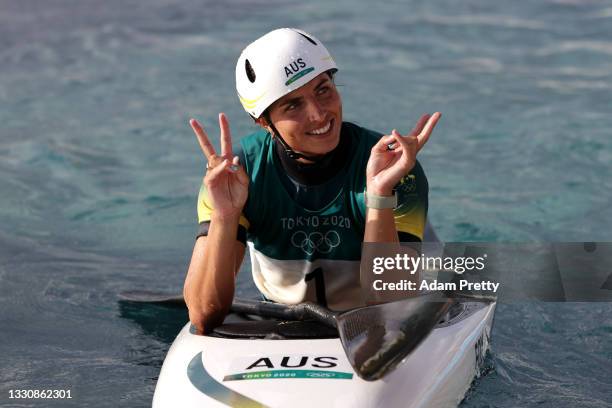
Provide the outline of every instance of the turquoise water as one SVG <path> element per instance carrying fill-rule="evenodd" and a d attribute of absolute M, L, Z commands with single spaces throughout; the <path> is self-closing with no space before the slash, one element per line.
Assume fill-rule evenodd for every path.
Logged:
<path fill-rule="evenodd" d="M 156 378 L 167 348 L 186 317 L 184 311 L 120 306 L 115 295 L 122 290 L 141 289 L 180 292 L 196 231 L 195 200 L 205 165 L 187 119 L 198 117 L 217 138 L 216 113 L 227 112 L 236 139 L 254 129 L 235 96 L 234 64 L 244 44 L 275 27 L 296 26 L 311 32 L 327 44 L 338 64 L 345 119 L 373 129 L 408 131 L 422 112 L 442 111 L 443 117 L 420 157 L 430 182 L 430 218 L 445 241 L 612 241 L 612 2 L 559 0 L 508 3 L 484 1 L 390 2 L 375 8 L 370 2 L 222 2 L 0 1 L 0 312 L 2 369 L 0 373 L 0 406 L 48 406 L 40 402 L 7 400 L 8 389 L 43 388 L 72 389 L 73 399 L 57 406 L 149 406 Z M 612 323 L 610 303 L 574 304 L 500 305 L 496 318 L 490 372 L 477 383 L 464 403 L 465 407 L 565 406 L 604 407 L 612 402 Z M 253 294 L 247 270 L 242 270 L 239 294 Z"/>

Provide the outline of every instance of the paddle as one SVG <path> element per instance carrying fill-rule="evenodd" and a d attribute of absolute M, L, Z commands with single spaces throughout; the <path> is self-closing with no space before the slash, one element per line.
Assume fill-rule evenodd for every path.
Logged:
<path fill-rule="evenodd" d="M 426 338 L 449 308 L 456 300 L 453 294 L 438 292 L 430 292 L 420 296 L 394 302 L 358 308 L 345 312 L 333 312 L 319 305 L 307 302 L 296 305 L 287 305 L 269 302 L 235 299 L 230 310 L 234 312 L 291 320 L 315 320 L 338 330 L 343 347 L 351 365 L 359 376 L 368 381 L 379 379 L 394 369 L 397 364 L 410 353 Z M 181 304 L 182 297 L 142 291 L 133 291 L 120 294 L 122 300 L 132 302 L 177 305 Z M 491 301 L 474 297 L 477 300 Z"/>
<path fill-rule="evenodd" d="M 155 304 L 177 306 L 181 306 L 186 307 L 184 299 L 182 295 L 172 294 L 139 290 L 132 291 L 126 291 L 120 292 L 118 296 L 121 301 L 136 303 Z"/>
<path fill-rule="evenodd" d="M 269 302 L 238 300 L 233 303 L 231 310 L 240 313 L 253 314 L 291 320 L 314 320 L 338 329 L 341 342 L 351 365 L 359 376 L 368 381 L 376 380 L 393 370 L 398 363 L 415 349 L 427 336 L 455 300 L 440 292 L 432 292 L 421 296 L 384 304 L 363 307 L 340 313 L 333 312 L 316 304 L 307 302 L 296 305 L 286 305 Z"/>

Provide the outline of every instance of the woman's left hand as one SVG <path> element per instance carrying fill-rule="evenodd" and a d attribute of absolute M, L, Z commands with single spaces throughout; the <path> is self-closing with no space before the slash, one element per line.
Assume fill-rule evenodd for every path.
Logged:
<path fill-rule="evenodd" d="M 390 135 L 384 135 L 377 144 L 373 146 L 366 168 L 366 187 L 368 192 L 375 195 L 388 196 L 392 195 L 392 190 L 400 181 L 405 176 L 411 171 L 416 162 L 416 155 L 424 146 L 441 116 L 441 112 L 436 112 L 432 115 L 426 114 L 421 117 L 411 132 L 403 137 L 395 128 Z"/>

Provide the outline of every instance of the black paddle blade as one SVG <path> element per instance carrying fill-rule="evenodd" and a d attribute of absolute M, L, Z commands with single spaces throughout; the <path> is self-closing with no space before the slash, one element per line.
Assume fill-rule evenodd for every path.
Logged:
<path fill-rule="evenodd" d="M 119 301 L 135 303 L 140 303 L 164 305 L 180 307 L 186 307 L 182 294 L 174 294 L 155 292 L 140 290 L 134 290 L 132 291 L 124 291 L 118 294 Z"/>
<path fill-rule="evenodd" d="M 454 301 L 441 292 L 432 292 L 422 296 L 399 301 L 356 309 L 337 316 L 338 329 L 345 352 L 351 364 L 358 375 L 365 380 L 372 381 L 380 378 L 394 369 L 399 362 L 410 353 L 425 339 Z"/>

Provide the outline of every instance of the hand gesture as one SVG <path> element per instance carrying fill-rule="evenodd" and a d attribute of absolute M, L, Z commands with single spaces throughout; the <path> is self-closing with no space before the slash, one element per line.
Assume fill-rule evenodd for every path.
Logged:
<path fill-rule="evenodd" d="M 416 156 L 428 140 L 433 129 L 441 116 L 441 113 L 437 112 L 432 115 L 426 114 L 422 116 L 409 134 L 403 136 L 394 129 L 391 134 L 383 136 L 377 144 L 373 146 L 366 168 L 366 188 L 369 193 L 384 196 L 390 196 L 393 189 L 401 179 L 411 171 L 416 162 Z"/>
<path fill-rule="evenodd" d="M 200 124 L 194 119 L 190 119 L 190 124 L 196 135 L 201 148 L 207 161 L 207 170 L 204 180 L 208 195 L 214 210 L 214 215 L 221 218 L 238 217 L 242 211 L 248 195 L 249 178 L 239 162 L 239 158 L 233 155 L 230 129 L 228 120 L 224 113 L 220 113 L 219 117 L 221 149 L 221 155 L 217 154 L 206 133 Z"/>

